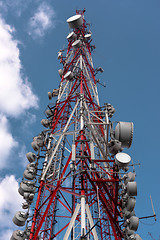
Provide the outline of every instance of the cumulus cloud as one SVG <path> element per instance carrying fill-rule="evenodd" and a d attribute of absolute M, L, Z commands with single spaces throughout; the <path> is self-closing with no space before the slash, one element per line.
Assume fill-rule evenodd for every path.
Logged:
<path fill-rule="evenodd" d="M 55 16 L 56 16 L 55 12 L 52 8 L 51 6 L 46 3 L 42 3 L 38 8 L 33 17 L 30 18 L 29 23 L 29 29 L 28 34 L 32 36 L 34 38 L 43 37 L 48 30 L 55 27 Z"/>
<path fill-rule="evenodd" d="M 23 127 L 27 128 L 28 127 L 32 124 L 36 122 L 36 115 L 29 112 L 27 112 L 26 116 L 25 114 L 25 119 L 23 123 Z"/>
<path fill-rule="evenodd" d="M 0 222 L 0 230 L 8 230 L 8 234 L 10 234 L 11 229 L 15 226 L 12 222 L 12 220 L 16 212 L 16 211 L 20 211 L 22 210 L 20 206 L 21 206 L 22 202 L 24 202 L 23 198 L 19 195 L 18 190 L 18 183 L 16 180 L 14 175 L 9 175 L 11 176 L 7 176 L 2 180 L 0 180 Z M 9 239 L 5 237 L 4 239 Z"/>
<path fill-rule="evenodd" d="M 2 169 L 6 167 L 8 162 L 7 161 L 7 160 L 11 153 L 14 148 L 18 146 L 18 142 L 14 140 L 13 136 L 12 135 L 9 130 L 9 123 L 6 117 L 2 115 L 0 115 L 0 169 Z"/>
<path fill-rule="evenodd" d="M 11 229 L 7 229 L 6 231 L 2 230 L 4 231 L 1 231 L 0 236 L 0 240 L 9 239 L 10 239 L 11 235 L 12 237 L 13 230 Z"/>
<path fill-rule="evenodd" d="M 4 20 L 0 18 L 0 112 L 10 116 L 14 116 L 15 117 L 19 115 L 24 111 L 32 107 L 38 107 L 38 99 L 36 95 L 32 91 L 31 85 L 26 78 L 22 75 L 22 67 L 20 59 L 20 54 L 18 46 L 18 41 L 13 38 L 13 33 L 15 30 L 10 25 L 6 24 Z"/>
<path fill-rule="evenodd" d="M 18 154 L 19 158 L 21 161 L 22 162 L 20 162 L 23 167 L 27 167 L 26 166 L 28 163 L 26 156 L 27 150 L 25 145 L 22 145 L 22 146 Z"/>
<path fill-rule="evenodd" d="M 19 118 L 21 114 L 26 115 L 26 111 L 33 107 L 34 108 L 38 108 L 38 98 L 32 91 L 31 85 L 27 79 L 22 73 L 22 65 L 20 59 L 20 52 L 18 46 L 18 42 L 13 36 L 15 32 L 14 28 L 7 24 L 6 24 L 4 20 L 0 16 L 0 154 L 1 158 L 0 165 L 0 169 L 5 168 L 8 162 L 7 161 L 11 154 L 13 149 L 18 146 L 18 143 L 11 134 L 9 125 L 8 117 L 12 117 Z M 25 126 L 31 124 L 35 121 L 35 115 L 33 115 L 28 113 L 30 117 L 26 122 Z"/>

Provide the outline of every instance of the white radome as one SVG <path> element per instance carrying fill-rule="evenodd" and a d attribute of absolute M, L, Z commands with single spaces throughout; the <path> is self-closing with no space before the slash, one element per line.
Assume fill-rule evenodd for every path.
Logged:
<path fill-rule="evenodd" d="M 124 153 L 117 153 L 115 157 L 115 163 L 120 167 L 127 167 L 129 164 L 131 160 L 131 158 L 128 154 Z"/>
<path fill-rule="evenodd" d="M 78 28 L 82 26 L 83 22 L 82 16 L 78 14 L 76 15 L 75 15 L 67 19 L 67 23 L 68 23 L 70 28 Z"/>

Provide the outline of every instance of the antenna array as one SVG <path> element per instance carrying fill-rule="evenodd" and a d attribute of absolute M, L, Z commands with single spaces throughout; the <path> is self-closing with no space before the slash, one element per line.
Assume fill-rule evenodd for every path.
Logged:
<path fill-rule="evenodd" d="M 92 35 L 85 20 L 84 15 L 85 10 L 81 11 L 76 11 L 76 15 L 67 19 L 71 32 L 67 35 L 68 46 L 66 54 L 64 50 L 58 51 L 58 58 L 63 66 L 63 69 L 58 70 L 61 79 L 59 88 L 47 93 L 51 102 L 47 107 L 45 112 L 46 118 L 41 121 L 42 125 L 46 128 L 37 136 L 33 138 L 32 146 L 34 153 L 30 152 L 26 155 L 29 162 L 25 171 L 18 191 L 23 197 L 25 201 L 22 206 L 23 210 L 16 213 L 13 219 L 14 223 L 19 226 L 25 226 L 23 231 L 19 230 L 14 231 L 11 240 L 20 240 L 27 239 L 31 240 L 72 239 L 117 240 L 123 239 L 128 240 L 141 240 L 141 237 L 136 233 L 139 223 L 139 219 L 135 214 L 134 208 L 135 208 L 137 192 L 137 185 L 135 181 L 135 173 L 129 171 L 129 165 L 131 161 L 131 157 L 122 150 L 130 147 L 132 143 L 133 133 L 133 123 L 129 122 L 119 122 L 115 123 L 110 120 L 115 112 L 114 107 L 108 103 L 100 106 L 97 88 L 97 74 L 104 71 L 101 67 L 94 69 L 92 58 L 92 52 L 95 47 L 92 43 Z"/>

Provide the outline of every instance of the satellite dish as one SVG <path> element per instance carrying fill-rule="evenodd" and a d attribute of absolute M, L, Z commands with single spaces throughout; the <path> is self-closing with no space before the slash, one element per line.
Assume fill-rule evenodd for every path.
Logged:
<path fill-rule="evenodd" d="M 137 183 L 135 182 L 128 182 L 126 186 L 127 188 L 127 192 L 129 196 L 137 196 Z"/>
<path fill-rule="evenodd" d="M 91 34 L 87 34 L 84 36 L 86 40 L 90 40 L 91 36 Z"/>
<path fill-rule="evenodd" d="M 34 136 L 33 141 L 37 143 L 39 147 L 43 147 L 44 145 L 44 137 L 43 139 L 42 135 L 40 135 L 35 137 Z M 47 123 L 50 124 L 50 120 L 46 119 L 43 120 L 47 120 Z"/>
<path fill-rule="evenodd" d="M 69 40 L 75 40 L 77 36 L 74 32 L 72 32 L 68 34 L 67 39 L 67 40 L 71 41 Z"/>
<path fill-rule="evenodd" d="M 36 163 L 32 162 L 34 163 L 31 163 L 27 164 L 26 169 L 36 171 L 37 169 Z"/>
<path fill-rule="evenodd" d="M 34 162 L 36 160 L 36 156 L 35 153 L 30 152 L 29 151 L 26 155 L 27 158 L 30 163 Z"/>
<path fill-rule="evenodd" d="M 61 78 L 62 78 L 63 72 L 63 70 L 61 69 L 59 69 L 58 72 Z"/>
<path fill-rule="evenodd" d="M 19 194 L 23 196 L 24 194 L 24 192 L 33 192 L 31 193 L 35 192 L 36 188 L 34 187 L 34 183 L 29 181 L 24 181 L 23 182 L 22 181 L 18 190 L 19 193 L 21 193 Z"/>
<path fill-rule="evenodd" d="M 79 40 L 76 40 L 76 41 L 72 43 L 72 47 L 75 48 L 79 48 L 82 44 L 81 40 L 77 39 Z"/>
<path fill-rule="evenodd" d="M 135 216 L 132 216 L 129 220 L 129 229 L 135 231 L 137 231 L 139 224 L 139 218 Z"/>
<path fill-rule="evenodd" d="M 49 127 L 49 123 L 50 123 L 48 119 L 42 119 L 41 122 L 42 125 L 47 128 Z"/>
<path fill-rule="evenodd" d="M 119 167 L 123 168 L 128 166 L 131 160 L 131 158 L 128 154 L 120 152 L 121 153 L 117 153 L 115 156 L 115 162 Z"/>
<path fill-rule="evenodd" d="M 11 240 L 24 240 L 24 232 L 19 230 L 15 230 L 12 235 L 10 239 Z"/>
<path fill-rule="evenodd" d="M 122 142 L 122 147 L 130 148 L 129 147 L 131 146 L 133 137 L 133 123 L 131 122 L 118 122 L 118 123 L 115 128 L 115 138 L 121 142 Z"/>
<path fill-rule="evenodd" d="M 34 150 L 37 151 L 39 150 L 39 147 L 37 143 L 36 142 L 32 142 L 31 145 Z"/>
<path fill-rule="evenodd" d="M 18 226 L 24 226 L 25 224 L 25 222 L 28 216 L 28 214 L 24 212 L 20 211 L 16 212 L 15 216 L 13 218 L 13 223 L 17 225 Z"/>
<path fill-rule="evenodd" d="M 25 178 L 29 180 L 33 180 L 35 177 L 35 172 L 34 172 L 30 170 L 26 169 L 24 172 L 24 175 L 23 173 L 24 178 Z"/>
<path fill-rule="evenodd" d="M 70 71 L 68 71 L 64 76 L 65 79 L 70 80 L 73 78 L 73 73 Z"/>
<path fill-rule="evenodd" d="M 52 98 L 52 93 L 50 92 L 48 92 L 48 97 L 50 101 Z"/>
<path fill-rule="evenodd" d="M 49 109 L 48 108 L 45 112 L 45 114 L 49 117 L 51 117 L 53 114 L 53 112 Z"/>
<path fill-rule="evenodd" d="M 82 26 L 83 22 L 82 16 L 78 14 L 79 15 L 75 15 L 67 19 L 67 23 L 68 23 L 70 28 L 78 28 Z"/>
<path fill-rule="evenodd" d="M 136 199 L 134 197 L 130 197 L 128 200 L 126 207 L 127 211 L 128 211 L 132 212 L 134 209 L 136 203 Z"/>

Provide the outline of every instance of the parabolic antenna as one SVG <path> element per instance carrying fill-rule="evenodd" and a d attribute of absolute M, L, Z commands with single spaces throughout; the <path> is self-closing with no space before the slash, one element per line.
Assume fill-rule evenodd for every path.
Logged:
<path fill-rule="evenodd" d="M 21 182 L 20 186 L 18 190 L 19 193 L 21 193 L 19 194 L 23 196 L 25 192 L 30 192 L 31 193 L 35 192 L 36 188 L 33 186 L 33 182 L 28 181 L 25 181 Z"/>
<path fill-rule="evenodd" d="M 137 196 L 137 183 L 135 182 L 128 182 L 126 188 L 127 186 L 127 194 L 130 196 Z"/>
<path fill-rule="evenodd" d="M 59 69 L 58 72 L 61 78 L 62 78 L 63 72 L 63 70 L 61 69 Z"/>
<path fill-rule="evenodd" d="M 12 235 L 10 240 L 24 240 L 24 232 L 19 230 L 15 230 Z"/>
<path fill-rule="evenodd" d="M 82 26 L 83 22 L 82 16 L 79 14 L 77 15 L 75 15 L 67 19 L 67 23 L 68 23 L 70 28 L 78 28 Z"/>
<path fill-rule="evenodd" d="M 35 153 L 30 152 L 29 151 L 26 155 L 27 158 L 30 163 L 34 162 L 36 160 L 36 156 Z"/>
<path fill-rule="evenodd" d="M 72 32 L 68 34 L 67 39 L 68 40 L 72 40 L 76 39 L 77 35 L 73 32 Z"/>
<path fill-rule="evenodd" d="M 135 216 L 132 216 L 129 220 L 130 224 L 129 222 L 129 228 L 132 230 L 137 231 L 139 223 L 139 218 Z"/>
<path fill-rule="evenodd" d="M 133 123 L 131 122 L 118 122 L 117 126 L 115 128 L 115 139 L 120 140 L 118 141 L 122 142 L 122 147 L 130 148 L 129 147 L 131 146 L 133 137 Z"/>
<path fill-rule="evenodd" d="M 84 36 L 86 40 L 89 40 L 91 38 L 91 34 L 87 34 Z"/>
<path fill-rule="evenodd" d="M 30 170 L 26 169 L 24 172 L 23 177 L 29 180 L 33 180 L 35 177 L 35 173 Z"/>
<path fill-rule="evenodd" d="M 18 226 L 24 226 L 25 224 L 25 222 L 27 218 L 27 213 L 21 211 L 17 211 L 19 212 L 16 212 L 15 217 L 14 215 L 13 222 Z"/>
<path fill-rule="evenodd" d="M 117 153 L 115 157 L 115 163 L 120 167 L 127 167 L 129 164 L 131 160 L 131 158 L 128 154 L 124 153 L 120 152 L 122 153 Z"/>
<path fill-rule="evenodd" d="M 72 47 L 77 48 L 79 48 L 82 44 L 81 40 L 75 40 L 77 41 L 73 42 Z"/>
<path fill-rule="evenodd" d="M 68 71 L 64 76 L 65 79 L 70 80 L 73 78 L 73 73 L 70 71 Z"/>
<path fill-rule="evenodd" d="M 131 213 L 134 209 L 136 203 L 136 199 L 134 197 L 130 197 L 128 200 L 126 208 L 128 212 L 129 210 Z"/>

